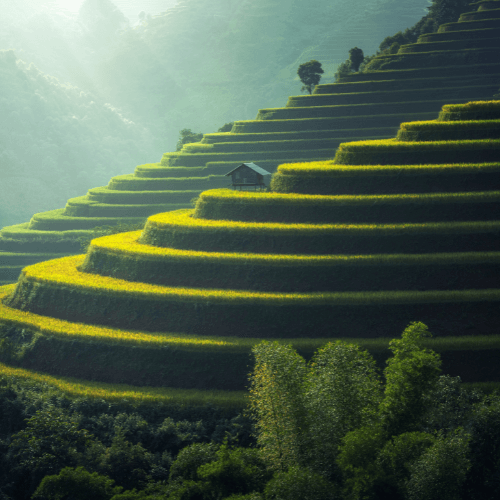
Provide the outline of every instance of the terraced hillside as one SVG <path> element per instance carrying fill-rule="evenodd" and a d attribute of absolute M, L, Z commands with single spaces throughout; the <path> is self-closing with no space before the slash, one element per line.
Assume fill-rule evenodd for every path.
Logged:
<path fill-rule="evenodd" d="M 498 330 L 500 292 L 498 281 L 500 266 L 499 238 L 500 100 L 445 106 L 437 120 L 402 123 L 396 139 L 342 143 L 333 161 L 281 165 L 271 181 L 272 193 L 245 192 L 217 189 L 202 193 L 194 210 L 180 210 L 150 216 L 144 230 L 94 239 L 87 254 L 48 261 L 24 268 L 18 284 L 1 287 L 2 370 L 27 376 L 50 376 L 52 384 L 64 377 L 76 377 L 80 388 L 91 382 L 130 384 L 140 393 L 140 386 L 164 387 L 202 394 L 215 390 L 226 401 L 240 401 L 245 384 L 251 346 L 263 338 L 282 339 L 307 354 L 330 338 L 357 339 L 381 360 L 387 355 L 387 339 L 400 333 L 410 321 L 424 321 L 436 337 L 428 342 L 442 355 L 445 371 L 462 377 L 465 382 L 500 381 L 497 361 L 500 350 Z"/>
<path fill-rule="evenodd" d="M 340 142 L 392 137 L 402 121 L 432 119 L 443 104 L 490 98 L 500 87 L 500 50 L 500 2 L 488 0 L 477 3 L 478 11 L 462 15 L 458 22 L 443 25 L 438 33 L 421 36 L 418 43 L 401 47 L 398 54 L 377 58 L 371 62 L 371 71 L 345 77 L 341 83 L 318 85 L 314 94 L 290 97 L 286 107 L 260 110 L 256 120 L 236 121 L 230 133 L 206 134 L 201 143 L 188 144 L 179 152 L 165 154 L 160 163 L 136 167 L 135 174 L 113 177 L 108 186 L 91 189 L 86 196 L 69 200 L 66 208 L 35 215 L 29 223 L 5 228 L 0 232 L 0 282 L 11 282 L 16 279 L 23 265 L 46 259 L 45 254 L 56 251 L 65 254 L 79 252 L 79 244 L 74 242 L 74 237 L 96 226 L 143 220 L 151 214 L 188 206 L 190 200 L 206 189 L 228 186 L 224 174 L 242 162 L 252 161 L 271 172 L 283 163 L 325 160 L 332 158 Z M 64 243 L 53 243 L 60 238 Z"/>

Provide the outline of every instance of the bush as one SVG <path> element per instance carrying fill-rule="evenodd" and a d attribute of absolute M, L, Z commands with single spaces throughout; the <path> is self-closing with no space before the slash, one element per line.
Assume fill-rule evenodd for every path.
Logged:
<path fill-rule="evenodd" d="M 234 122 L 230 122 L 223 125 L 223 126 L 219 128 L 217 132 L 220 133 L 231 132 Z"/>
<path fill-rule="evenodd" d="M 114 481 L 108 477 L 95 473 L 89 473 L 85 468 L 81 467 L 74 468 L 66 467 L 60 471 L 58 475 L 45 476 L 31 498 L 36 499 L 40 498 L 47 500 L 61 500 L 65 499 L 78 500 L 108 500 L 114 495 L 120 494 L 123 488 L 114 486 Z"/>
<path fill-rule="evenodd" d="M 278 472 L 273 479 L 269 481 L 265 488 L 265 496 L 266 500 L 331 500 L 338 498 L 335 485 L 326 480 L 321 476 L 312 472 L 307 468 L 292 467 L 286 472 Z"/>
<path fill-rule="evenodd" d="M 179 139 L 176 145 L 176 151 L 180 151 L 183 148 L 184 144 L 200 142 L 203 138 L 204 133 L 196 133 L 189 129 L 182 129 L 179 134 L 180 134 Z"/>
<path fill-rule="evenodd" d="M 194 443 L 182 449 L 179 453 L 176 459 L 171 466 L 169 480 L 171 481 L 179 479 L 197 481 L 200 479 L 197 472 L 199 467 L 216 460 L 218 446 L 213 443 Z"/>
<path fill-rule="evenodd" d="M 225 498 L 230 495 L 235 494 L 246 494 L 257 491 L 262 491 L 266 483 L 271 478 L 271 473 L 266 470 L 266 466 L 257 449 L 237 448 L 230 449 L 226 439 L 218 451 L 216 460 L 205 464 L 199 467 L 197 473 L 202 480 L 206 481 L 208 490 L 218 498 Z"/>
<path fill-rule="evenodd" d="M 351 72 L 351 63 L 349 59 L 347 59 L 347 60 L 339 64 L 334 75 L 334 80 L 335 82 L 339 82 L 342 78 L 350 74 Z"/>

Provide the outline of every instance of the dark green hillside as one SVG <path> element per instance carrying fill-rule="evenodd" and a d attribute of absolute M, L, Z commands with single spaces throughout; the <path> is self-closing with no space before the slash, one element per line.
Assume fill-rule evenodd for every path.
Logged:
<path fill-rule="evenodd" d="M 35 233 L 43 241 L 44 231 L 88 230 L 95 226 L 114 224 L 122 218 L 128 222 L 137 222 L 154 213 L 189 206 L 189 202 L 203 190 L 228 186 L 224 174 L 242 162 L 254 161 L 272 173 L 282 163 L 328 160 L 333 157 L 339 144 L 348 141 L 383 139 L 394 136 L 401 122 L 425 120 L 435 117 L 443 104 L 488 99 L 500 88 L 500 66 L 495 61 L 496 47 L 489 44 L 500 39 L 500 27 L 471 30 L 467 27 L 472 13 L 454 24 L 454 31 L 441 31 L 432 35 L 435 44 L 441 35 L 446 37 L 446 50 L 439 50 L 433 45 L 431 52 L 420 51 L 381 57 L 385 64 L 393 64 L 402 68 L 351 74 L 338 83 L 318 85 L 313 95 L 291 96 L 286 107 L 261 109 L 255 120 L 236 121 L 231 132 L 206 134 L 200 143 L 185 144 L 181 151 L 164 154 L 160 164 L 139 165 L 133 174 L 113 177 L 107 187 L 91 188 L 87 195 L 69 200 L 66 208 L 34 215 L 28 226 L 11 227 L 0 233 L 0 248 L 11 252 L 22 251 Z M 486 3 L 477 4 L 482 23 L 496 23 L 496 10 L 485 10 Z M 497 133 L 495 127 L 489 123 L 489 133 L 479 126 L 471 138 L 487 138 Z M 482 152 L 484 163 L 496 158 L 497 151 L 493 146 Z M 428 35 L 424 35 L 414 45 L 404 46 L 404 50 L 426 46 Z M 455 149 L 454 155 L 475 158 L 475 152 Z M 463 48 L 466 40 L 483 43 L 478 48 Z M 382 188 L 380 181 L 374 192 L 392 193 L 390 186 Z M 443 139 L 450 139 L 454 134 L 443 129 L 439 132 Z M 4 255 L 0 265 L 10 266 L 8 258 Z M 30 243 L 29 253 L 36 252 L 36 244 Z M 422 162 L 426 162 L 427 153 L 419 152 Z M 409 137 L 415 135 L 412 131 L 401 131 Z M 479 217 L 483 210 L 478 206 L 475 217 Z M 451 151 L 444 151 L 441 158 L 447 158 Z M 313 188 L 321 192 L 322 187 L 315 184 Z M 393 154 L 393 162 L 401 161 Z M 7 275 L 13 276 L 10 267 Z M 464 178 L 455 180 L 460 184 Z M 46 253 L 41 245 L 40 252 Z"/>
<path fill-rule="evenodd" d="M 34 65 L 29 66 L 18 59 L 13 51 L 0 51 L 0 152 L 0 226 L 19 223 L 30 217 L 33 212 L 60 206 L 69 197 L 78 195 L 91 187 L 104 182 L 111 176 L 130 169 L 142 158 L 146 158 L 152 147 L 151 137 L 144 128 L 129 121 L 116 110 L 77 88 L 62 84 L 57 80 L 42 73 Z"/>
<path fill-rule="evenodd" d="M 130 384 L 140 395 L 143 385 L 200 391 L 222 390 L 229 399 L 245 388 L 249 348 L 264 337 L 290 342 L 306 355 L 330 338 L 354 338 L 373 352 L 380 363 L 387 355 L 387 338 L 413 321 L 425 321 L 436 338 L 428 343 L 442 355 L 444 370 L 468 382 L 500 382 L 498 370 L 500 307 L 498 236 L 500 232 L 498 179 L 499 161 L 480 161 L 500 144 L 497 124 L 500 101 L 479 101 L 444 106 L 438 120 L 403 123 L 396 139 L 342 143 L 333 161 L 282 164 L 271 181 L 272 192 L 245 192 L 221 189 L 202 192 L 194 210 L 178 210 L 149 216 L 144 230 L 93 239 L 87 254 L 57 259 L 25 267 L 17 284 L 1 288 L 0 321 L 3 344 L 1 371 L 29 377 L 51 377 L 52 383 L 71 375 L 82 388 L 91 381 Z M 476 158 L 462 162 L 442 160 L 456 152 L 474 151 Z M 379 179 L 391 186 L 391 193 L 365 191 Z M 482 130 L 489 138 L 466 138 L 468 130 Z M 428 132 L 424 140 L 406 137 L 403 132 Z M 401 163 L 380 163 L 395 154 Z M 452 137 L 440 140 L 443 129 Z M 323 186 L 321 194 L 315 192 L 314 185 Z M 306 184 L 307 194 L 296 188 Z M 470 115 L 473 120 L 453 119 Z M 427 155 L 423 165 L 419 153 Z"/>

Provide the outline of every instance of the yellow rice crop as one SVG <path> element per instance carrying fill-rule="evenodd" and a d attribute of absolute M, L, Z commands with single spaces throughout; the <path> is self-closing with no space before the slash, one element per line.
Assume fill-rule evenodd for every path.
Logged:
<path fill-rule="evenodd" d="M 68 340 L 76 339 L 138 346 L 144 348 L 159 348 L 167 346 L 185 349 L 210 349 L 236 352 L 249 351 L 254 345 L 265 339 L 256 337 L 249 338 L 235 337 L 197 337 L 185 334 L 153 334 L 149 332 L 129 331 L 70 322 L 10 308 L 2 304 L 2 299 L 14 290 L 15 285 L 0 286 L 0 324 L 11 325 L 29 329 L 37 333 Z M 500 335 L 483 336 L 441 337 L 426 339 L 425 345 L 438 351 L 453 350 L 500 349 Z M 372 351 L 387 350 L 391 338 L 380 338 L 373 339 L 353 338 L 284 338 L 275 340 L 283 344 L 291 344 L 297 349 L 309 351 L 314 351 L 328 342 L 340 340 L 351 343 L 356 343 L 365 349 Z"/>
<path fill-rule="evenodd" d="M 387 235 L 400 234 L 456 234 L 498 231 L 500 227 L 500 221 L 428 223 L 380 224 L 334 224 L 262 223 L 221 220 L 198 219 L 191 216 L 194 211 L 188 209 L 157 214 L 149 217 L 147 222 L 146 229 L 151 228 L 172 228 L 180 231 L 194 229 L 198 231 L 212 231 L 222 230 L 252 234 L 252 232 L 311 235 L 315 234 L 346 235 L 355 235 L 375 233 Z"/>
<path fill-rule="evenodd" d="M 338 151 L 349 150 L 361 150 L 365 149 L 370 150 L 398 150 L 402 151 L 421 150 L 437 150 L 476 149 L 495 149 L 500 147 L 500 139 L 494 139 L 453 140 L 446 140 L 423 142 L 415 141 L 401 142 L 394 138 L 389 139 L 357 141 L 341 143 L 338 148 Z"/>
<path fill-rule="evenodd" d="M 463 104 L 453 104 L 443 105 L 442 111 L 448 112 L 486 110 L 484 111 L 495 110 L 500 110 L 500 100 L 493 100 L 489 101 L 473 101 Z"/>
<path fill-rule="evenodd" d="M 102 399 L 114 401 L 126 400 L 134 404 L 179 403 L 185 405 L 201 406 L 206 404 L 231 408 L 243 407 L 246 403 L 246 391 L 201 391 L 193 389 L 186 389 L 143 387 L 138 387 L 122 384 L 111 384 L 99 382 L 92 382 L 66 377 L 56 377 L 20 368 L 11 367 L 0 363 L 0 376 L 13 377 L 53 386 L 72 397 L 84 397 L 92 399 Z"/>
<path fill-rule="evenodd" d="M 284 204 L 288 205 L 295 204 L 303 205 L 307 203 L 318 205 L 373 205 L 377 203 L 386 204 L 399 204 L 420 202 L 425 203 L 456 203 L 500 201 L 500 191 L 446 193 L 418 193 L 387 195 L 316 195 L 290 193 L 263 193 L 244 191 L 236 191 L 228 189 L 205 190 L 200 196 L 198 200 L 211 202 L 220 200 L 224 202 L 239 203 Z"/>
<path fill-rule="evenodd" d="M 236 253 L 227 253 L 184 250 L 151 246 L 142 244 L 137 241 L 141 231 L 136 231 L 101 237 L 93 240 L 90 248 L 112 254 L 126 255 L 139 259 L 157 260 L 174 259 L 180 261 L 191 261 L 213 263 L 237 263 L 246 262 L 256 264 L 289 265 L 386 265 L 409 264 L 444 264 L 452 262 L 458 264 L 485 262 L 492 263 L 500 262 L 500 252 L 476 252 L 421 254 L 331 255 L 304 255 Z"/>
<path fill-rule="evenodd" d="M 338 165 L 331 160 L 316 162 L 287 164 L 283 164 L 278 167 L 279 174 L 287 175 L 342 176 L 365 175 L 384 175 L 401 172 L 410 173 L 426 173 L 430 171 L 439 172 L 453 171 L 460 172 L 469 171 L 480 172 L 496 171 L 500 170 L 500 163 L 446 164 L 440 164 L 434 165 L 430 164 L 416 165 L 359 165 L 354 166 L 348 165 Z"/>
<path fill-rule="evenodd" d="M 168 346 L 193 349 L 198 348 L 205 350 L 209 348 L 225 348 L 236 349 L 247 346 L 239 339 L 228 337 L 221 338 L 207 337 L 200 337 L 184 334 L 154 334 L 147 332 L 129 331 L 70 322 L 40 315 L 7 307 L 1 300 L 13 291 L 16 285 L 0 286 L 0 323 L 19 326 L 29 328 L 39 333 L 68 339 L 82 339 L 141 346 L 155 348 Z"/>
<path fill-rule="evenodd" d="M 464 121 L 466 120 L 458 121 L 460 120 L 446 122 L 444 121 L 430 120 L 432 121 L 424 121 L 404 122 L 400 124 L 400 129 L 403 130 L 412 130 L 410 131 L 433 129 L 452 129 L 456 128 L 479 129 L 496 127 L 494 128 L 500 127 L 500 120 L 472 120 Z"/>
<path fill-rule="evenodd" d="M 476 301 L 500 301 L 500 289 L 445 291 L 416 291 L 344 292 L 290 293 L 277 293 L 208 289 L 177 288 L 134 282 L 79 272 L 78 268 L 85 256 L 71 256 L 26 267 L 23 271 L 18 286 L 22 286 L 25 280 L 40 285 L 44 283 L 59 287 L 70 287 L 116 295 L 127 295 L 142 299 L 179 301 L 184 302 L 216 302 L 230 304 L 261 304 L 265 306 L 334 306 L 351 305 L 421 303 Z"/>

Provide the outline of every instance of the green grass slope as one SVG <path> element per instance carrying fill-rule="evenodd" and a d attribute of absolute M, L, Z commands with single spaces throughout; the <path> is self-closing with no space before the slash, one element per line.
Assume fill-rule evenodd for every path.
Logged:
<path fill-rule="evenodd" d="M 192 392 L 200 405 L 208 392 L 228 406 L 241 400 L 249 368 L 251 347 L 264 338 L 291 343 L 305 356 L 331 338 L 347 338 L 369 348 L 381 364 L 388 355 L 387 342 L 411 321 L 424 321 L 436 337 L 428 343 L 441 354 L 445 372 L 462 377 L 465 382 L 500 382 L 497 365 L 500 343 L 497 326 L 500 319 L 498 276 L 500 271 L 498 204 L 500 195 L 491 176 L 498 176 L 499 162 L 480 163 L 481 159 L 500 138 L 500 133 L 488 139 L 461 139 L 477 154 L 476 162 L 452 163 L 441 161 L 443 153 L 453 156 L 458 141 L 440 139 L 442 130 L 467 136 L 466 130 L 496 130 L 500 100 L 445 106 L 437 121 L 403 123 L 399 131 L 435 131 L 437 140 L 408 138 L 399 133 L 396 139 L 342 144 L 333 161 L 281 165 L 271 181 L 272 192 L 243 192 L 219 189 L 203 192 L 194 208 L 150 215 L 143 230 L 93 239 L 87 254 L 46 261 L 26 267 L 17 284 L 0 288 L 1 371 L 16 370 L 28 377 L 52 377 L 50 383 L 63 383 L 69 376 L 79 388 L 101 384 L 126 384 L 139 394 L 151 394 L 145 386 Z M 381 148 L 388 156 L 393 151 L 405 155 L 406 162 L 396 165 L 379 163 Z M 378 178 L 391 185 L 391 193 L 364 192 Z M 344 151 L 362 154 L 363 164 L 347 164 Z M 413 155 L 423 147 L 430 163 L 416 163 Z M 349 178 L 349 193 L 338 193 L 337 181 Z M 314 193 L 315 183 L 324 187 L 322 194 Z M 307 185 L 307 194 L 293 187 Z"/>

